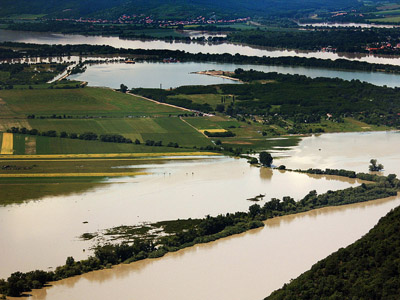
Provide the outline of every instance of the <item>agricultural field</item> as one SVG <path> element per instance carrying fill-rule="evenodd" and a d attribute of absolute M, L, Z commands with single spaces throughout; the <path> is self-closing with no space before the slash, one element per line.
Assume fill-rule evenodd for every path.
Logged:
<path fill-rule="evenodd" d="M 3 107 L 1 117 L 25 117 L 29 114 L 33 114 L 37 116 L 50 116 L 54 114 L 60 115 L 81 116 L 118 116 L 122 117 L 131 116 L 143 116 L 176 115 L 182 113 L 182 110 L 154 103 L 129 95 L 113 91 L 114 90 L 103 88 L 87 88 L 65 89 L 60 89 L 4 90 L 0 90 L 0 104 Z"/>
<path fill-rule="evenodd" d="M 120 153 L 159 153 L 182 152 L 193 151 L 193 146 L 189 148 L 174 148 L 162 146 L 146 146 L 142 143 L 141 145 L 122 143 L 110 143 L 98 141 L 89 141 L 77 139 L 71 139 L 55 137 L 34 136 L 15 134 L 13 138 L 13 154 L 18 155 L 36 155 L 73 154 L 97 154 Z M 211 144 L 209 140 L 196 131 L 195 134 L 203 144 Z M 171 139 L 178 135 L 177 133 L 169 135 Z M 192 141 L 196 140 L 188 134 L 188 136 Z M 165 143 L 169 141 L 164 139 Z M 181 139 L 185 142 L 184 138 Z M 153 135 L 160 137 L 155 134 Z"/>
<path fill-rule="evenodd" d="M 232 118 L 217 116 L 213 116 L 215 117 L 211 117 L 185 118 L 183 119 L 199 130 L 225 129 L 230 129 L 233 127 L 239 127 L 242 123 Z"/>
<path fill-rule="evenodd" d="M 119 134 L 134 141 L 138 139 L 143 145 L 147 140 L 162 141 L 163 146 L 169 143 L 178 143 L 178 145 L 184 147 L 205 146 L 210 145 L 210 141 L 206 139 L 203 135 L 177 117 L 164 117 L 162 118 L 144 118 L 90 119 L 34 119 L 16 120 L 2 119 L 0 127 L 3 131 L 15 127 L 31 129 L 33 128 L 43 132 L 51 130 L 55 130 L 58 134 L 63 131 L 69 134 L 73 133 L 80 134 L 87 132 L 92 132 L 98 135 L 107 134 Z M 146 146 L 129 144 L 105 143 L 93 141 L 89 144 L 84 141 L 76 139 L 69 139 L 49 138 L 41 136 L 15 135 L 14 140 L 14 150 L 19 154 L 34 154 L 63 153 L 61 149 L 70 149 L 65 153 L 92 153 L 90 149 L 94 148 L 95 152 L 104 153 L 115 148 L 114 152 L 120 152 L 126 150 L 130 152 L 135 149 L 140 149 Z M 32 149 L 36 143 L 36 151 Z M 93 148 L 90 144 L 96 144 Z M 78 152 L 84 150 L 84 152 Z"/>
<path fill-rule="evenodd" d="M 379 10 L 373 12 L 367 13 L 366 16 L 368 18 L 367 21 L 377 23 L 396 23 L 400 22 L 400 10 L 398 5 L 389 5 L 389 6 L 378 8 L 380 7 L 376 8 Z"/>
<path fill-rule="evenodd" d="M 225 106 L 230 104 L 232 101 L 232 97 L 226 95 L 218 94 L 195 94 L 191 95 L 185 94 L 181 94 L 177 95 L 167 97 L 169 98 L 175 98 L 188 99 L 194 102 L 194 103 L 203 104 L 208 103 L 214 110 L 218 104 L 221 104 L 221 99 L 222 97 L 226 97 L 226 99 Z"/>
<path fill-rule="evenodd" d="M 400 16 L 388 16 L 384 18 L 368 19 L 369 22 L 380 23 L 399 23 L 400 21 Z"/>

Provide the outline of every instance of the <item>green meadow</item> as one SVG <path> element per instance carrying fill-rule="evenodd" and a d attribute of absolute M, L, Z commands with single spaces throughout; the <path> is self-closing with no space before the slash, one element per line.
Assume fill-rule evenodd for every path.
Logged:
<path fill-rule="evenodd" d="M 122 117 L 129 116 L 145 116 L 174 115 L 181 114 L 182 110 L 150 102 L 134 96 L 121 93 L 105 88 L 88 88 L 62 89 L 44 89 L 22 90 L 15 89 L 11 90 L 1 90 L 0 93 L 1 102 L 6 112 L 1 114 L 14 117 L 25 117 L 29 114 L 33 114 L 37 116 L 48 116 L 54 114 L 60 115 L 83 116 L 118 116 Z"/>

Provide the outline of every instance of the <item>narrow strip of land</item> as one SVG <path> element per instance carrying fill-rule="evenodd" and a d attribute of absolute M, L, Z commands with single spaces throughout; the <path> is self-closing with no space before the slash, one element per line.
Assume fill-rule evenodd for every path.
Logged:
<path fill-rule="evenodd" d="M 69 159 L 84 158 L 88 159 L 93 158 L 128 158 L 151 157 L 184 156 L 212 156 L 221 155 L 220 153 L 208 152 L 162 152 L 158 153 L 117 153 L 95 154 L 61 154 L 39 155 L 14 155 L 12 156 L 0 155 L 0 159 L 4 160 L 29 159 Z M 4 136 L 3 139 L 4 142 Z"/>
<path fill-rule="evenodd" d="M 47 177 L 45 178 L 52 177 L 117 177 L 132 176 L 143 175 L 147 175 L 150 173 L 142 172 L 117 172 L 113 173 L 37 173 L 27 174 L 29 173 L 23 174 L 0 174 L 0 178 L 17 178 L 38 177 Z"/>

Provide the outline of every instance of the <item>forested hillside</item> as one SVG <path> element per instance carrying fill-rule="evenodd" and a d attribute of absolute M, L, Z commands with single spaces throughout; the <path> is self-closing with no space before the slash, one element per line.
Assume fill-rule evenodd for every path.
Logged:
<path fill-rule="evenodd" d="M 0 16 L 8 16 L 16 14 L 44 14 L 50 16 L 62 16 L 85 17 L 89 16 L 98 17 L 118 17 L 124 14 L 145 14 L 160 18 L 167 17 L 175 18 L 184 17 L 195 15 L 211 16 L 215 14 L 227 17 L 232 16 L 266 16 L 270 15 L 279 16 L 294 16 L 300 11 L 327 9 L 327 10 L 344 9 L 360 7 L 361 3 L 354 0 L 288 0 L 284 1 L 276 0 L 256 0 L 252 1 L 240 0 L 217 1 L 205 0 L 154 0 L 150 1 L 140 0 L 62 0 L 58 1 L 54 0 L 37 0 L 33 1 L 25 0 L 2 0 L 0 4 Z"/>
<path fill-rule="evenodd" d="M 287 299 L 355 299 L 399 299 L 400 291 L 400 206 L 380 220 L 378 224 L 365 236 L 353 244 L 344 249 L 343 248 L 317 263 L 308 271 L 279 290 L 274 292 L 266 299 L 270 300 Z"/>

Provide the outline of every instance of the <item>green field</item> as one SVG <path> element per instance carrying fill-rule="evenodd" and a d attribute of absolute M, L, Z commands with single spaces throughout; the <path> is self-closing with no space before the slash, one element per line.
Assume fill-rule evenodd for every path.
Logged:
<path fill-rule="evenodd" d="M 376 23 L 399 23 L 400 21 L 400 16 L 396 17 L 390 17 L 382 18 L 372 19 L 368 19 L 368 21 Z"/>
<path fill-rule="evenodd" d="M 176 114 L 183 113 L 179 109 L 157 104 L 129 95 L 113 91 L 114 90 L 103 88 L 88 88 L 68 89 L 50 89 L 16 90 L 0 90 L 0 101 L 3 107 L 1 115 L 13 117 L 24 117 L 29 114 L 34 114 L 38 116 L 48 116 L 53 114 L 62 115 L 84 116 L 88 115 L 93 116 L 150 116 Z"/>
<path fill-rule="evenodd" d="M 199 130 L 216 129 L 224 129 L 228 130 L 232 127 L 239 127 L 242 123 L 237 121 L 236 119 L 229 118 L 225 117 L 221 117 L 215 116 L 216 117 L 211 117 L 185 118 L 183 119 Z"/>
<path fill-rule="evenodd" d="M 397 9 L 393 10 L 387 10 L 383 11 L 373 12 L 374 15 L 396 15 L 400 14 L 400 9 Z"/>
<path fill-rule="evenodd" d="M 210 141 L 200 133 L 177 117 L 161 117 L 159 118 L 125 118 L 93 119 L 38 119 L 12 120 L 4 119 L 0 120 L 0 128 L 4 130 L 11 125 L 21 128 L 25 127 L 29 129 L 37 129 L 41 132 L 52 130 L 59 132 L 75 133 L 80 134 L 86 132 L 93 132 L 99 135 L 104 134 L 119 134 L 134 141 L 137 139 L 143 143 L 147 140 L 162 141 L 164 146 L 171 142 L 173 142 L 185 147 L 204 146 L 210 145 Z M 131 152 L 137 152 L 138 147 L 145 147 L 129 144 L 124 144 L 93 142 L 89 143 L 100 143 L 90 151 L 93 147 L 81 140 L 48 138 L 40 136 L 34 136 L 14 135 L 14 148 L 18 154 L 25 154 L 24 146 L 28 137 L 35 139 L 37 154 L 54 153 L 86 153 L 85 148 L 92 153 L 98 148 L 99 153 L 114 152 Z M 57 149 L 62 152 L 55 152 L 52 148 Z"/>
<path fill-rule="evenodd" d="M 195 94 L 191 95 L 183 94 L 181 95 L 176 95 L 168 97 L 170 98 L 180 98 L 192 100 L 195 103 L 203 104 L 208 103 L 211 107 L 215 108 L 218 104 L 221 104 L 221 97 L 223 96 L 227 97 L 226 99 L 225 106 L 229 105 L 232 101 L 233 100 L 229 96 L 217 94 Z"/>
<path fill-rule="evenodd" d="M 16 14 L 1 18 L 0 19 L 17 20 L 35 20 L 43 17 L 47 15 L 45 14 Z"/>
<path fill-rule="evenodd" d="M 97 141 L 89 141 L 74 139 L 51 138 L 49 137 L 38 136 L 33 138 L 35 141 L 36 154 L 40 155 L 53 154 L 79 154 L 84 153 L 88 154 L 101 153 L 150 153 L 179 152 L 184 152 L 191 151 L 194 149 L 188 148 L 174 148 L 162 146 L 160 147 L 154 147 L 146 146 L 142 144 L 140 145 L 120 143 L 109 143 Z M 32 152 L 27 152 L 26 139 L 29 136 L 21 135 L 14 135 L 14 154 L 18 155 L 29 154 Z M 201 137 L 200 143 L 201 142 L 206 145 L 210 143 L 205 137 L 198 133 Z M 164 145 L 168 144 L 168 140 L 164 139 L 163 144 Z"/>

